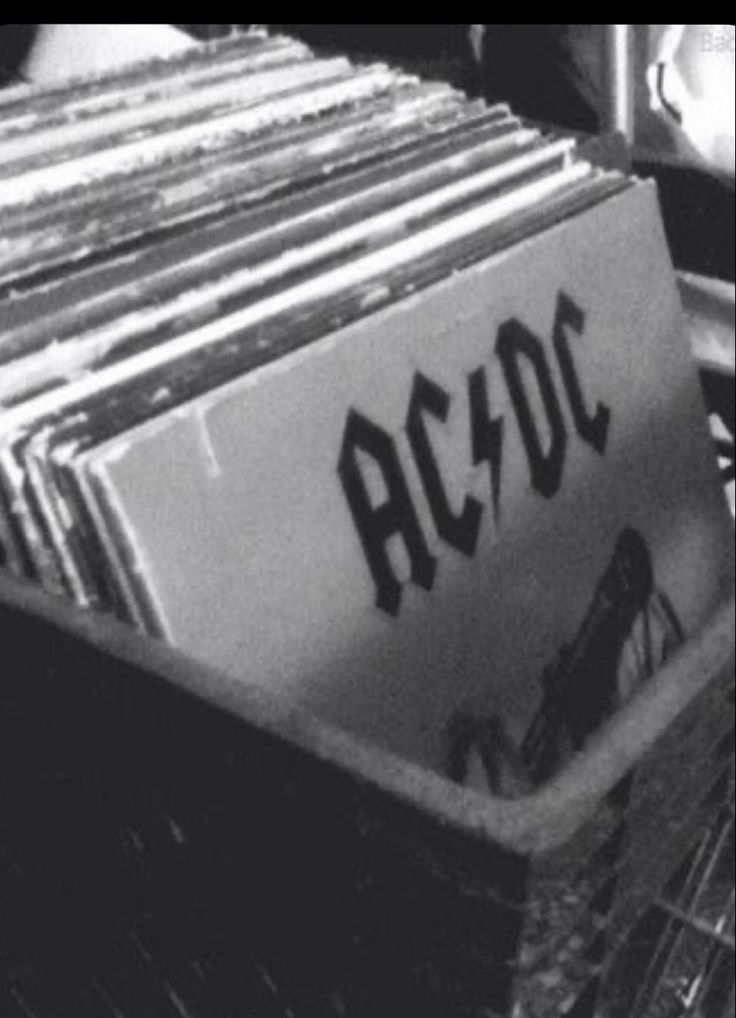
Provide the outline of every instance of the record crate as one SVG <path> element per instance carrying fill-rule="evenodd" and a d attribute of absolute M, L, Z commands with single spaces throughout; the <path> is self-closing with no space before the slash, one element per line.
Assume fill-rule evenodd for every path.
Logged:
<path fill-rule="evenodd" d="M 547 141 L 501 106 L 488 109 L 379 65 L 359 69 L 342 58 L 316 59 L 298 43 L 258 33 L 101 79 L 2 99 L 4 324 L 0 478 L 9 523 L 0 565 L 39 577 L 48 592 L 0 579 L 0 1018 L 676 1018 L 703 1004 L 709 1018 L 733 989 L 733 910 L 733 601 L 684 646 L 680 618 L 703 617 L 731 577 L 722 549 L 732 536 L 713 474 L 698 470 L 708 437 L 690 425 L 702 412 L 686 348 L 663 344 L 679 327 L 680 310 L 653 186 L 595 169 L 564 140 Z M 414 626 L 390 633 L 364 611 L 376 564 L 365 570 L 367 498 L 356 460 L 365 451 L 399 481 L 402 520 L 417 516 L 404 468 L 421 485 L 440 540 L 472 559 L 484 506 L 465 491 L 476 517 L 459 537 L 438 464 L 490 466 L 493 507 L 498 510 L 502 422 L 487 375 L 491 335 L 502 395 L 526 460 L 505 454 L 505 497 L 516 525 L 504 534 L 507 574 L 514 577 L 540 512 L 531 497 L 556 495 L 569 442 L 560 398 L 569 405 L 575 457 L 564 470 L 579 486 L 546 503 L 548 533 L 569 535 L 534 579 L 579 594 L 595 579 L 577 560 L 579 547 L 616 548 L 577 634 L 542 672 L 543 701 L 521 746 L 494 760 L 487 680 L 513 672 L 530 635 L 524 598 L 496 615 L 487 601 L 504 588 L 490 571 L 461 587 L 449 582 Z M 398 715 L 425 741 L 427 690 L 447 691 L 442 737 L 422 760 L 453 777 L 454 783 L 331 727 L 273 692 L 290 668 L 300 696 L 310 678 L 335 680 L 329 698 L 362 682 L 351 721 L 382 739 Z M 67 608 L 47 593 L 64 590 L 83 607 L 110 608 L 176 644 L 197 634 L 223 667 L 251 682 L 236 682 L 102 616 Z M 131 476 L 112 468 L 163 423 L 174 444 L 158 454 L 192 468 L 163 475 L 152 453 Z M 165 553 L 169 591 L 201 594 L 170 631 L 155 608 L 158 549 Z M 542 456 L 518 357 L 532 365 L 554 440 L 549 464 Z M 423 415 L 443 421 L 454 393 L 470 430 L 448 427 L 443 459 L 435 461 Z M 303 652 L 342 624 L 348 648 L 329 673 Z M 211 493 L 218 543 L 195 549 L 203 505 L 179 486 L 186 480 Z M 489 798 L 462 786 L 481 765 L 491 786 L 496 763 L 517 781 Z M 459 700 L 454 651 L 472 653 L 479 698 Z M 298 575 L 274 562 L 287 542 L 294 563 L 330 546 L 321 568 Z M 224 412 L 228 383 L 237 384 L 238 425 L 210 431 L 204 422 Z M 678 530 L 664 520 L 683 492 L 705 495 Z M 594 356 L 581 372 L 568 343 L 589 321 Z M 242 480 L 265 501 L 256 534 L 240 494 Z M 378 610 L 395 618 L 397 577 L 378 589 Z M 329 590 L 329 607 L 301 630 L 304 590 L 316 605 Z M 362 581 L 335 601 L 333 581 L 357 565 Z M 276 405 L 293 408 L 288 436 L 272 429 Z M 300 545 L 291 518 L 273 510 L 295 502 L 299 490 Z M 573 501 L 583 502 L 593 535 L 570 520 Z M 428 591 L 436 563 L 425 553 L 416 577 Z M 535 631 L 544 634 L 546 602 L 537 597 Z M 393 431 L 405 422 L 410 446 L 397 450 Z M 154 482 L 138 516 L 133 500 L 147 480 Z M 287 371 L 260 372 L 293 350 Z M 565 547 L 572 548 L 570 576 L 560 583 Z M 487 603 L 494 631 L 471 608 Z M 569 743 L 585 747 L 562 770 Z M 265 573 L 249 574 L 254 546 Z M 605 522 L 620 501 L 627 519 Z"/>
<path fill-rule="evenodd" d="M 680 927 L 702 937 L 705 922 L 697 909 L 713 873 L 716 844 L 721 871 L 732 840 L 734 602 L 729 603 L 655 675 L 561 775 L 522 799 L 487 799 L 356 741 L 258 688 L 238 684 L 104 618 L 84 615 L 26 585 L 0 578 L 2 677 L 0 684 L 0 1014 L 5 1018 L 531 1018 L 653 1018 Z M 719 949 L 720 993 L 730 993 L 733 969 L 732 876 L 730 914 L 716 923 L 710 938 Z"/>

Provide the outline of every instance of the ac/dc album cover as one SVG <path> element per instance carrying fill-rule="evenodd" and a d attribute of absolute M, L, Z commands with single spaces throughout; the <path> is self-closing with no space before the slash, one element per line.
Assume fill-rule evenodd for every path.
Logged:
<path fill-rule="evenodd" d="M 518 794 L 547 780 L 705 619 L 731 582 L 731 534 L 652 185 L 589 165 L 574 142 L 525 124 L 504 104 L 491 107 L 388 66 L 313 54 L 299 41 L 256 33 L 97 77 L 0 99 L 0 539 L 5 566 L 87 609 L 106 610 L 246 682 L 265 683 L 353 733 L 489 794 Z"/>

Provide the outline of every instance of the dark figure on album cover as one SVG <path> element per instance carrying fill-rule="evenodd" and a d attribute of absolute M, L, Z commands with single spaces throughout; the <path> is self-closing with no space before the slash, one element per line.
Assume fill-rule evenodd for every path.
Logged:
<path fill-rule="evenodd" d="M 507 797 L 528 793 L 553 776 L 575 752 L 580 750 L 684 640 L 682 625 L 668 597 L 656 587 L 648 544 L 639 532 L 629 526 L 620 533 L 611 560 L 597 586 L 589 608 L 575 637 L 561 647 L 552 663 L 544 669 L 541 679 L 542 702 L 519 748 L 513 743 L 500 716 L 481 718 L 466 714 L 456 714 L 449 727 L 448 776 L 459 783 L 469 782 L 472 770 L 480 771 L 490 793 Z"/>

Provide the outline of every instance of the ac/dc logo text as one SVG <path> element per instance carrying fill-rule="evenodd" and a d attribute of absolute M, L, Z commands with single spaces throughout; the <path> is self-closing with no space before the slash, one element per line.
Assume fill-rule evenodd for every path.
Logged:
<path fill-rule="evenodd" d="M 409 559 L 411 583 L 431 591 L 438 567 L 417 513 L 393 435 L 353 408 L 348 413 L 338 465 L 339 478 L 375 585 L 377 607 L 395 618 L 400 611 L 402 586 L 389 556 L 388 542 L 399 535 Z M 542 341 L 519 320 L 513 317 L 499 325 L 495 349 L 528 464 L 531 486 L 540 496 L 551 499 L 558 491 L 562 481 L 569 437 L 559 394 Z M 475 555 L 486 505 L 476 497 L 468 494 L 458 512 L 452 508 L 426 424 L 429 417 L 443 424 L 448 418 L 452 394 L 421 372 L 415 372 L 405 423 L 408 443 L 439 540 L 468 558 Z M 552 333 L 552 347 L 577 437 L 602 455 L 606 448 L 611 416 L 609 407 L 599 402 L 592 406 L 586 399 L 573 356 L 571 337 L 583 337 L 586 314 L 567 294 L 559 292 Z M 473 466 L 487 465 L 490 478 L 490 499 L 497 518 L 501 499 L 503 448 L 506 425 L 505 417 L 491 415 L 485 366 L 479 366 L 466 379 L 470 434 L 469 460 Z M 358 454 L 374 460 L 385 486 L 386 498 L 377 506 L 372 499 Z M 527 381 L 533 376 L 539 399 L 530 400 Z M 537 416 L 544 413 L 545 429 Z"/>

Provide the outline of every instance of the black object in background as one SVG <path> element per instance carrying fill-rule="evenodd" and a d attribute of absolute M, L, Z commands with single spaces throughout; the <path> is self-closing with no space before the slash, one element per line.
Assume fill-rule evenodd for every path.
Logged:
<path fill-rule="evenodd" d="M 206 42 L 226 37 L 231 34 L 235 30 L 251 27 L 246 25 L 219 25 L 211 24 L 201 25 L 177 24 L 172 26 L 201 41 Z"/>
<path fill-rule="evenodd" d="M 517 114 L 552 125 L 595 134 L 600 130 L 601 84 L 604 79 L 602 63 L 602 35 L 606 26 L 596 25 L 528 25 L 486 25 L 482 44 L 482 94 L 491 102 L 504 101 L 509 103 Z"/>
<path fill-rule="evenodd" d="M 479 69 L 473 59 L 467 25 L 352 25 L 269 25 L 271 29 L 300 39 L 324 55 L 341 53 L 348 55 L 357 62 L 368 60 L 384 60 L 428 79 L 445 80 L 456 87 L 477 94 L 480 84 Z"/>
<path fill-rule="evenodd" d="M 653 177 L 657 182 L 667 236 L 675 265 L 681 269 L 730 282 L 734 281 L 734 243 L 735 197 L 733 182 L 728 182 L 709 172 L 693 167 L 637 162 L 633 170 L 642 177 Z"/>
<path fill-rule="evenodd" d="M 0 87 L 16 83 L 23 80 L 21 69 L 34 43 L 39 26 L 35 25 L 15 24 L 0 25 Z"/>

